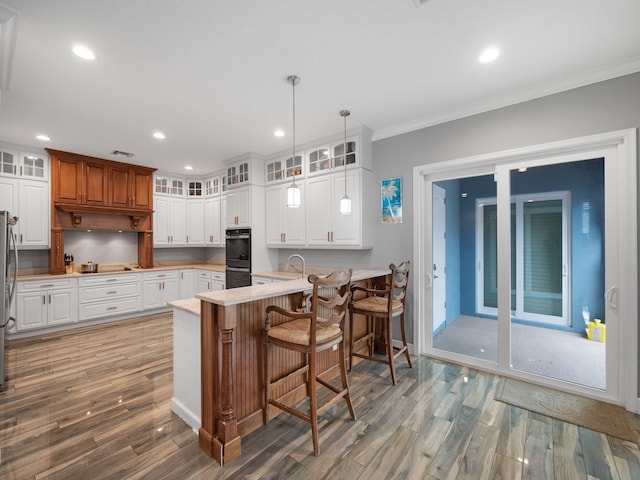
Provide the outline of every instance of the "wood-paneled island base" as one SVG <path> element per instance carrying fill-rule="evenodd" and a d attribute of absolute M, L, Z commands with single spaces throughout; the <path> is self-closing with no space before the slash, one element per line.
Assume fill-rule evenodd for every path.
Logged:
<path fill-rule="evenodd" d="M 201 426 L 199 432 L 199 446 L 209 455 L 213 457 L 222 465 L 241 454 L 241 438 L 263 425 L 264 393 L 264 373 L 262 339 L 266 306 L 277 305 L 286 309 L 294 309 L 300 306 L 304 293 L 311 291 L 311 284 L 305 279 L 282 282 L 198 294 L 201 304 Z M 289 371 L 303 362 L 300 354 L 274 348 L 271 374 L 273 378 Z M 305 397 L 305 385 L 301 378 L 295 378 L 281 384 L 275 396 L 282 395 L 281 402 L 293 404 Z M 319 356 L 321 370 L 328 379 L 337 374 L 337 351 L 328 351 Z M 389 270 L 354 270 L 351 281 L 366 283 L 370 280 L 388 275 Z M 346 337 L 347 357 L 349 341 Z M 280 413 L 276 408 L 272 414 Z"/>

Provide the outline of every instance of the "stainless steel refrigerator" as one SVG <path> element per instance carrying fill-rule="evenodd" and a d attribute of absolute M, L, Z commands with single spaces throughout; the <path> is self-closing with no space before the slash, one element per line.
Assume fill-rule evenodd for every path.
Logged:
<path fill-rule="evenodd" d="M 14 298 L 18 264 L 18 256 L 17 249 L 13 227 L 19 219 L 6 211 L 0 211 L 0 262 L 2 269 L 0 276 L 0 288 L 2 292 L 0 307 L 0 391 L 6 390 L 5 365 L 5 334 L 11 320 L 13 320 L 10 315 L 12 302 Z"/>

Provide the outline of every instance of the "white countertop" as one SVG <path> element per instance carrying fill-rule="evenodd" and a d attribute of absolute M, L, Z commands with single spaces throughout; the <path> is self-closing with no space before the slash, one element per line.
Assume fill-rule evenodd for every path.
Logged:
<path fill-rule="evenodd" d="M 267 284 L 235 288 L 231 289 L 212 292 L 205 292 L 197 294 L 196 298 L 215 304 L 223 306 L 228 306 L 245 303 L 258 300 L 309 290 L 311 285 L 306 278 Z M 363 269 L 359 270 L 354 270 L 352 274 L 352 281 L 355 281 L 384 276 L 391 272 L 387 269 Z M 284 272 L 273 272 L 276 273 L 286 273 Z"/>
<path fill-rule="evenodd" d="M 78 271 L 70 274 L 53 275 L 48 273 L 18 274 L 17 281 L 49 279 L 77 278 L 89 276 L 104 275 L 142 273 L 147 272 L 173 270 L 190 269 L 195 269 L 210 270 L 220 272 L 225 272 L 225 265 L 219 264 L 194 264 L 172 265 L 160 265 L 145 269 L 136 267 L 126 271 L 124 269 L 124 265 L 120 266 L 110 265 L 101 266 L 99 263 L 97 273 L 83 274 Z M 81 268 L 76 263 L 76 269 Z"/>

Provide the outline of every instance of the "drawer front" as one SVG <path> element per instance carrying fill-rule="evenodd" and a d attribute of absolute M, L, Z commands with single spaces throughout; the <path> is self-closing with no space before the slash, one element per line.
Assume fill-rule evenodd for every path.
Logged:
<path fill-rule="evenodd" d="M 200 270 L 199 273 L 199 278 L 208 280 L 212 278 L 212 272 L 208 271 L 204 271 Z"/>
<path fill-rule="evenodd" d="M 17 283 L 17 293 L 40 291 L 52 289 L 69 288 L 73 288 L 77 285 L 76 279 L 68 278 L 69 279 L 51 280 L 46 279 L 37 281 L 21 281 Z"/>
<path fill-rule="evenodd" d="M 172 279 L 176 279 L 178 275 L 177 276 L 177 271 L 161 271 L 157 272 L 147 272 L 143 273 L 143 281 L 153 280 Z"/>
<path fill-rule="evenodd" d="M 141 293 L 140 281 L 135 283 L 114 284 L 102 286 L 86 287 L 80 289 L 79 294 L 79 302 L 81 303 L 97 301 L 106 301 L 119 298 L 131 296 L 139 296 Z"/>
<path fill-rule="evenodd" d="M 84 276 L 79 279 L 79 285 L 81 286 L 109 285 L 137 282 L 140 280 L 140 274 L 135 273 L 133 274 L 100 275 L 92 276 Z"/>
<path fill-rule="evenodd" d="M 80 304 L 79 313 L 80 320 L 84 320 L 96 318 L 116 315 L 138 311 L 141 309 L 141 297 L 134 297 L 116 300 L 112 301 Z"/>
<path fill-rule="evenodd" d="M 212 272 L 211 273 L 211 279 L 223 282 L 227 281 L 226 280 L 226 274 L 223 272 L 218 272 L 214 271 Z"/>

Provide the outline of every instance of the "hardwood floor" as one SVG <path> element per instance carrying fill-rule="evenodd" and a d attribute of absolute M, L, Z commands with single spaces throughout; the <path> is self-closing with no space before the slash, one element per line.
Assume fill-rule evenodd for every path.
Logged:
<path fill-rule="evenodd" d="M 356 365 L 349 376 L 358 421 L 351 421 L 342 402 L 323 415 L 320 427 L 320 457 L 314 457 L 309 425 L 288 415 L 280 415 L 242 440 L 243 455 L 222 468 L 198 449 L 197 435 L 169 409 L 172 392 L 172 323 L 170 313 L 9 342 L 7 354 L 9 389 L 0 395 L 0 479 L 234 479 L 238 478 L 289 479 L 475 479 L 640 479 L 640 451 L 637 445 L 495 401 L 494 396 L 499 377 L 423 357 L 415 358 L 414 369 L 408 369 L 405 362 L 397 362 L 398 386 L 391 386 L 388 367 L 366 362 Z"/>

